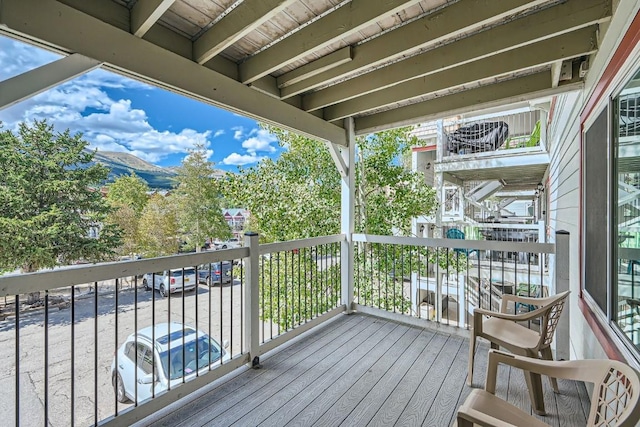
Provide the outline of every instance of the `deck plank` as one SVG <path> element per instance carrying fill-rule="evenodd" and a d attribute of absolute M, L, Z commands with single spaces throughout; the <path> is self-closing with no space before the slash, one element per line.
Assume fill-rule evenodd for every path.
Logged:
<path fill-rule="evenodd" d="M 483 342 L 480 342 L 476 345 L 474 377 L 475 377 L 474 383 L 484 388 L 487 370 L 489 345 Z M 448 425 L 452 424 L 456 414 L 457 410 L 464 402 L 474 388 L 475 387 L 469 387 L 466 383 L 466 378 L 468 370 L 465 367 L 465 377 L 461 392 L 456 405 L 455 404 L 456 411 L 452 415 L 450 423 Z M 468 362 L 468 344 L 465 340 L 466 346 L 463 344 L 460 351 L 465 352 L 463 356 L 460 352 L 458 357 L 462 357 L 466 365 Z"/>
<path fill-rule="evenodd" d="M 224 402 L 235 397 L 240 399 L 253 392 L 254 385 L 261 382 L 265 384 L 269 382 L 271 370 L 263 369 L 259 370 L 251 370 L 224 383 L 195 400 L 185 404 L 182 411 L 172 413 L 162 419 L 157 425 L 162 426 L 186 426 L 195 425 L 202 418 L 201 424 L 215 412 L 216 408 L 224 408 Z M 357 316 L 346 316 L 346 319 L 340 319 L 324 328 L 319 328 L 319 334 L 311 334 L 303 337 L 297 345 L 288 347 L 279 353 L 276 362 L 268 365 L 272 369 L 276 369 L 280 364 L 284 368 L 292 366 L 309 355 L 327 346 L 338 339 L 347 339 L 371 325 L 361 317 Z M 189 414 L 186 418 L 183 413 Z"/>
<path fill-rule="evenodd" d="M 389 397 L 384 401 L 375 415 L 370 421 L 369 426 L 380 427 L 393 425 L 400 416 L 411 398 L 429 370 L 428 369 L 433 363 L 441 351 L 449 336 L 437 332 L 432 339 L 424 349 L 410 368 L 402 378 Z"/>
<path fill-rule="evenodd" d="M 463 341 L 456 354 L 453 355 L 453 361 L 447 374 L 443 381 L 439 392 L 435 397 L 424 421 L 422 427 L 437 427 L 449 425 L 458 407 L 451 402 L 457 402 L 461 394 L 462 388 L 466 386 L 468 351 L 467 341 Z"/>
<path fill-rule="evenodd" d="M 560 394 L 553 395 L 557 402 L 557 411 L 559 422 L 560 427 L 580 425 L 586 425 L 587 422 L 588 412 L 586 414 L 581 403 L 580 387 L 584 388 L 584 384 L 569 380 L 562 379 L 558 379 Z M 590 409 L 588 405 L 586 410 Z"/>
<path fill-rule="evenodd" d="M 338 426 L 344 422 L 347 422 L 346 418 L 362 403 L 364 399 L 386 375 L 393 366 L 397 365 L 401 365 L 401 360 L 406 360 L 405 356 L 410 346 L 415 342 L 421 331 L 416 328 L 411 328 L 374 363 L 360 377 L 352 386 L 345 391 L 335 404 L 331 406 L 315 424 L 325 426 Z M 351 423 L 346 425 L 356 425 L 355 420 Z"/>
<path fill-rule="evenodd" d="M 253 410 L 234 421 L 239 425 L 257 425 L 285 405 L 288 413 L 295 412 L 291 403 L 292 399 L 297 398 L 307 402 L 311 399 L 307 396 L 322 383 L 326 383 L 324 376 L 336 375 L 339 377 L 349 373 L 354 364 L 361 360 L 369 353 L 374 352 L 377 347 L 383 348 L 383 342 L 388 334 L 410 332 L 411 329 L 390 323 L 379 329 L 376 334 L 365 338 L 361 344 L 356 344 L 357 340 L 351 340 L 348 345 L 344 345 L 338 350 L 314 366 L 310 366 L 308 370 L 298 377 L 295 382 L 275 390 L 276 386 L 271 386 L 263 391 L 267 398 Z M 223 418 L 219 420 L 213 420 L 214 425 L 227 425 L 228 418 Z M 280 425 L 281 420 L 277 423 L 272 419 L 272 425 Z"/>
<path fill-rule="evenodd" d="M 441 389 L 441 385 L 446 377 L 453 362 L 453 358 L 457 353 L 460 348 L 466 341 L 459 337 L 453 336 L 449 336 L 433 364 L 427 369 L 428 371 L 401 414 L 398 418 L 395 424 L 396 426 L 419 425 L 424 421 L 430 408 Z"/>
<path fill-rule="evenodd" d="M 307 405 L 292 419 L 285 425 L 290 426 L 302 426 L 306 427 L 313 424 L 329 410 L 344 393 L 361 376 L 401 338 L 410 329 L 415 329 L 408 327 L 402 327 L 389 336 L 389 339 L 375 346 L 373 350 L 360 355 L 360 359 L 355 362 L 349 370 L 329 384 L 326 384 L 321 393 L 312 399 L 307 399 Z"/>
<path fill-rule="evenodd" d="M 261 370 L 247 370 L 229 378 L 217 381 L 215 388 L 195 398 L 187 399 L 180 409 L 153 421 L 154 426 L 252 425 L 280 426 L 405 426 L 409 425 L 446 426 L 453 422 L 457 409 L 473 389 L 466 385 L 468 350 L 469 341 L 459 336 L 402 324 L 360 314 L 337 318 L 308 332 L 280 350 L 263 357 Z M 559 380 L 561 395 L 554 394 L 547 379 L 543 378 L 545 404 L 548 416 L 538 418 L 553 426 L 570 427 L 585 424 L 590 402 L 584 384 L 566 380 Z M 527 412 L 532 412 L 522 371 L 499 365 L 496 394 Z M 481 339 L 476 350 L 475 388 L 484 387 L 489 345 Z"/>
<path fill-rule="evenodd" d="M 254 382 L 249 394 L 241 399 L 233 399 L 233 402 L 226 398 L 223 404 L 225 409 L 220 411 L 214 416 L 210 416 L 204 420 L 206 425 L 224 426 L 233 424 L 268 399 L 275 393 L 288 385 L 297 378 L 337 351 L 341 354 L 348 354 L 351 350 L 366 349 L 373 343 L 377 343 L 398 326 L 384 321 L 379 321 L 371 324 L 360 333 L 354 335 L 346 334 L 335 340 L 340 342 L 325 346 L 304 359 L 289 366 L 278 365 L 274 368 L 265 368 L 269 371 L 266 376 L 269 380 L 258 383 Z"/>
<path fill-rule="evenodd" d="M 432 331 L 422 330 L 416 339 L 402 352 L 401 356 L 391 363 L 386 372 L 357 406 L 344 420 L 342 425 L 346 426 L 359 425 L 368 425 L 372 419 L 380 410 L 380 402 L 385 402 L 389 400 L 394 391 L 411 367 L 416 364 L 416 360 L 433 339 L 435 335 Z"/>

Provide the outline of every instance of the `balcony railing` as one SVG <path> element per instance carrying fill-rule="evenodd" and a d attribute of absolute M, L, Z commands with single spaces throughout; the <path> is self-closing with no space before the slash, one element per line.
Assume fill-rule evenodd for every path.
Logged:
<path fill-rule="evenodd" d="M 473 241 L 363 235 L 353 235 L 352 244 L 342 235 L 260 245 L 257 236 L 247 232 L 245 247 L 150 259 L 69 267 L 26 274 L 0 276 L 0 297 L 4 297 L 0 327 L 0 342 L 16 380 L 5 386 L 4 422 L 20 425 L 42 424 L 45 420 L 52 425 L 131 424 L 244 365 L 259 364 L 259 356 L 349 308 L 411 323 L 431 321 L 467 329 L 473 306 L 494 307 L 504 291 L 535 295 L 554 291 L 547 271 L 529 263 L 512 265 L 504 261 L 474 260 L 469 254 L 474 251 L 517 252 L 529 257 L 555 253 L 553 244 Z M 25 304 L 32 296 L 39 291 L 41 300 L 33 304 Z M 353 265 L 350 256 L 342 256 L 353 247 Z M 180 284 L 193 290 L 181 292 Z M 162 324 L 174 324 L 173 330 Z"/>
<path fill-rule="evenodd" d="M 494 153 L 498 150 L 502 155 L 510 154 L 509 150 L 521 149 L 518 152 L 540 146 L 541 136 L 540 111 L 524 111 L 511 114 L 495 115 L 472 121 L 466 120 L 449 120 L 443 123 L 444 156 L 464 156 Z"/>

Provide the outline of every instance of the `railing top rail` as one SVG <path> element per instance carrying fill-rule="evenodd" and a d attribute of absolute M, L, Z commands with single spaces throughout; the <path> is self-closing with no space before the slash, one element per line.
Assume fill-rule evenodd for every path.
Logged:
<path fill-rule="evenodd" d="M 209 263 L 248 257 L 250 248 L 236 248 L 231 249 L 188 254 L 184 254 L 148 259 L 67 266 L 30 273 L 8 274 L 0 277 L 0 297 L 48 290 L 68 286 L 89 283 L 121 277 L 134 276 L 175 268 L 189 267 Z"/>
<path fill-rule="evenodd" d="M 550 243 L 538 243 L 498 241 L 450 239 L 441 239 L 410 237 L 392 236 L 383 236 L 364 234 L 353 234 L 353 241 L 360 242 L 421 246 L 457 249 L 465 249 L 488 250 L 510 252 L 543 253 L 555 254 L 555 245 Z"/>
<path fill-rule="evenodd" d="M 346 237 L 343 233 L 334 235 L 287 241 L 285 242 L 281 242 L 265 244 L 261 244 L 259 247 L 259 252 L 261 255 L 275 252 L 288 251 L 301 248 L 310 247 L 339 242 L 343 241 Z"/>

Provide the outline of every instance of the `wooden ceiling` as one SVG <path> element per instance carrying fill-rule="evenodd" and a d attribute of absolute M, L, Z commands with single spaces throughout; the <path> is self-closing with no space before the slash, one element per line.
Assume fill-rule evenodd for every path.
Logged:
<path fill-rule="evenodd" d="M 602 24 L 612 18 L 612 0 L 457 0 L 59 0 L 1 0 L 0 5 L 0 32 L 68 55 L 74 53 L 99 61 L 104 67 L 242 114 L 345 146 L 345 118 L 353 118 L 353 132 L 360 134 L 581 88 L 589 56 L 596 52 Z"/>

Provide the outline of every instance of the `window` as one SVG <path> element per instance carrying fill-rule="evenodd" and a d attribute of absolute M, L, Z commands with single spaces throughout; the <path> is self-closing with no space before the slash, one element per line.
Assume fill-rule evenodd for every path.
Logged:
<path fill-rule="evenodd" d="M 614 152 L 612 172 L 613 176 L 612 195 L 613 244 L 614 252 L 612 302 L 612 318 L 623 333 L 636 348 L 640 348 L 640 70 L 625 85 L 613 101 L 613 112 L 612 131 Z"/>
<path fill-rule="evenodd" d="M 153 371 L 153 353 L 149 347 L 138 342 L 137 347 L 135 342 L 128 342 L 125 347 L 124 353 L 132 362 L 136 363 L 136 347 L 137 349 L 137 360 L 138 368 L 142 370 L 146 374 L 151 374 Z"/>
<path fill-rule="evenodd" d="M 607 259 L 602 255 L 607 253 L 608 229 L 607 203 L 608 197 L 608 153 L 609 149 L 608 126 L 608 108 L 604 108 L 586 129 L 583 146 L 584 178 L 583 198 L 584 214 L 584 250 L 585 262 L 583 283 L 586 291 L 604 313 L 607 313 Z"/>

